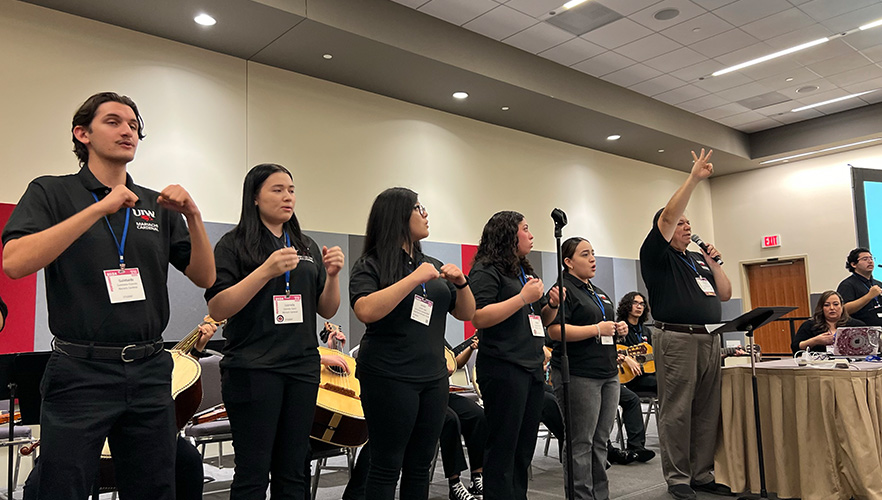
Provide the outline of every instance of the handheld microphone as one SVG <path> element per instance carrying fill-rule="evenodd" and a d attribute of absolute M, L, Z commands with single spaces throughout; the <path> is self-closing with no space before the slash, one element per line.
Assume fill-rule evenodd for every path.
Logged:
<path fill-rule="evenodd" d="M 708 252 L 708 244 L 703 241 L 697 234 L 693 233 L 690 239 L 695 243 L 706 253 Z M 720 265 L 723 265 L 723 262 L 719 255 L 712 258 L 716 262 Z"/>

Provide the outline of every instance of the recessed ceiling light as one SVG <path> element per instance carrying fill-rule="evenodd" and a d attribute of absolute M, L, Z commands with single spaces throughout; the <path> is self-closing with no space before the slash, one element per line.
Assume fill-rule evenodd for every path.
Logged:
<path fill-rule="evenodd" d="M 610 141 L 615 141 L 620 139 L 621 137 L 620 135 L 616 134 L 615 134 L 607 137 L 607 140 Z"/>
<path fill-rule="evenodd" d="M 658 149 L 658 153 L 663 153 L 666 151 L 663 149 Z"/>
<path fill-rule="evenodd" d="M 324 53 L 322 57 L 327 60 L 329 60 L 333 58 L 333 55 L 329 53 L 326 53 L 325 55 Z"/>
<path fill-rule="evenodd" d="M 785 78 L 785 82 L 791 82 L 795 79 L 792 77 L 787 77 L 789 78 Z"/>
<path fill-rule="evenodd" d="M 701 31 L 701 29 L 700 27 L 696 27 L 692 29 L 693 34 L 694 33 L 697 33 Z"/>
<path fill-rule="evenodd" d="M 205 26 L 212 26 L 216 24 L 216 20 L 211 16 L 207 14 L 202 13 L 194 17 L 194 21 L 199 24 Z"/>
<path fill-rule="evenodd" d="M 793 109 L 792 112 L 796 112 L 805 110 L 849 99 L 858 97 L 867 94 L 871 93 L 876 91 L 877 89 L 872 90 L 840 97 L 817 103 Z"/>
<path fill-rule="evenodd" d="M 815 85 L 806 85 L 808 86 L 801 87 L 796 90 L 797 93 L 810 93 L 819 90 L 819 86 Z"/>
<path fill-rule="evenodd" d="M 680 13 L 679 9 L 673 8 L 665 8 L 655 13 L 653 17 L 657 20 L 664 21 L 670 20 L 676 18 Z"/>
<path fill-rule="evenodd" d="M 760 165 L 763 165 L 780 161 L 785 162 L 789 160 L 802 157 L 819 153 L 831 151 L 864 144 L 880 141 L 882 138 L 876 138 L 844 145 L 817 150 L 772 160 L 768 160 L 760 163 Z"/>
<path fill-rule="evenodd" d="M 510 108 L 507 106 L 503 106 L 501 109 L 504 111 L 508 111 Z"/>
<path fill-rule="evenodd" d="M 777 52 L 735 65 L 712 73 L 714 77 L 738 70 L 773 59 L 799 51 L 827 42 L 829 38 L 826 37 L 815 40 L 796 46 Z"/>
<path fill-rule="evenodd" d="M 469 96 L 468 93 L 462 91 L 458 91 L 453 93 L 452 96 L 457 99 L 465 99 Z"/>

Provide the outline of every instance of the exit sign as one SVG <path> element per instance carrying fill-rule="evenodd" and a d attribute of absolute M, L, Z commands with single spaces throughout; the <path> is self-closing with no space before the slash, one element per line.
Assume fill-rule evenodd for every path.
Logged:
<path fill-rule="evenodd" d="M 780 235 L 771 235 L 769 236 L 764 236 L 762 239 L 762 248 L 769 248 L 780 247 Z"/>

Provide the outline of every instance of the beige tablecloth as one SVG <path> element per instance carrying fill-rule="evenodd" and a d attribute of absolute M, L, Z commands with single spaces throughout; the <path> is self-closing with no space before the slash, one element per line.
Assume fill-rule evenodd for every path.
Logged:
<path fill-rule="evenodd" d="M 882 366 L 877 363 L 859 363 L 850 370 L 797 367 L 793 359 L 757 364 L 757 375 L 767 489 L 783 498 L 801 497 L 805 500 L 858 499 L 882 499 Z M 722 423 L 715 456 L 716 481 L 731 486 L 733 491 L 759 492 L 760 486 L 751 385 L 750 366 L 723 368 L 722 387 Z"/>

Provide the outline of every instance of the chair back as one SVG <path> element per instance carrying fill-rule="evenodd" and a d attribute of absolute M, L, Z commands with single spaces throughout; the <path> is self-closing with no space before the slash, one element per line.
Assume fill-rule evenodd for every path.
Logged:
<path fill-rule="evenodd" d="M 197 413 L 222 403 L 221 382 L 221 374 L 219 364 L 223 356 L 217 355 L 211 355 L 211 356 L 200 358 L 199 362 L 202 368 L 202 372 L 201 376 L 203 391 L 203 397 L 202 402 L 197 409 Z"/>

